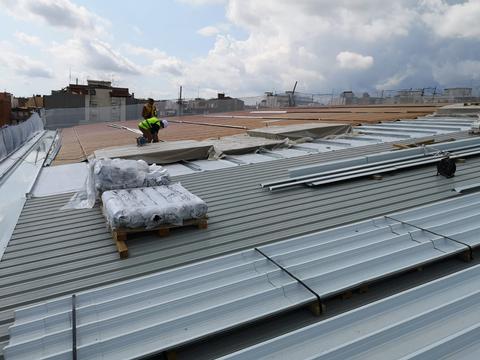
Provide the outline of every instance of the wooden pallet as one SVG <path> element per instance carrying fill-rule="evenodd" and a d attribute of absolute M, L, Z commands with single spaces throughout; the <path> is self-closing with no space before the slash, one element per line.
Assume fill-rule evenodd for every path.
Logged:
<path fill-rule="evenodd" d="M 144 233 L 155 232 L 159 236 L 166 236 L 170 233 L 170 229 L 188 226 L 196 226 L 200 229 L 208 229 L 208 218 L 203 218 L 201 219 L 193 219 L 184 221 L 182 225 L 162 225 L 153 229 L 126 229 L 124 228 L 111 230 L 113 240 L 114 240 L 119 254 L 122 259 L 128 258 L 128 248 L 126 244 L 126 241 L 128 237 L 128 234 L 139 233 Z"/>

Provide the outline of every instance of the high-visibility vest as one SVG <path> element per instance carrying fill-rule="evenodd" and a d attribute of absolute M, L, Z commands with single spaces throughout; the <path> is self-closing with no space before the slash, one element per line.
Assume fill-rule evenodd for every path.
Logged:
<path fill-rule="evenodd" d="M 141 121 L 138 126 L 139 126 L 139 128 L 146 130 L 150 130 L 152 129 L 152 125 L 156 124 L 159 128 L 161 127 L 159 119 L 155 117 L 151 117 L 151 118 Z"/>

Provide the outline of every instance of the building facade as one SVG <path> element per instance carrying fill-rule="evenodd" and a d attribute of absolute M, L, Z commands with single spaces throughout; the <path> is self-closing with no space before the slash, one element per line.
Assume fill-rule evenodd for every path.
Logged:
<path fill-rule="evenodd" d="M 11 120 L 11 115 L 12 103 L 11 105 L 12 98 L 11 94 L 6 92 L 1 92 L 0 95 L 0 127 L 10 124 Z"/>
<path fill-rule="evenodd" d="M 54 110 L 63 117 L 70 116 L 70 121 L 73 125 L 85 123 L 92 123 L 114 121 L 123 121 L 127 120 L 127 104 L 133 104 L 132 100 L 134 96 L 130 94 L 128 88 L 113 87 L 110 81 L 87 80 L 87 85 L 70 84 L 64 89 L 57 91 L 52 91 L 51 95 L 44 96 L 44 106 L 47 111 Z M 61 123 L 65 123 L 66 119 L 54 119 L 56 115 L 54 111 L 49 111 L 47 118 L 47 123 L 61 127 Z M 68 109 L 71 111 L 64 111 Z"/>

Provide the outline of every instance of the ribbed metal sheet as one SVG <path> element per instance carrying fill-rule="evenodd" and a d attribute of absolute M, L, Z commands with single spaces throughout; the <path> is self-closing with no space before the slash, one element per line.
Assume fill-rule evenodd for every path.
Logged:
<path fill-rule="evenodd" d="M 470 127 L 462 124 L 454 126 L 455 125 L 447 125 L 438 123 L 434 124 L 416 124 L 415 122 L 406 124 L 402 122 L 395 123 L 383 123 L 382 126 L 384 128 L 390 128 L 414 130 L 429 130 L 433 131 L 437 133 L 452 132 L 466 130 Z"/>
<path fill-rule="evenodd" d="M 469 251 L 469 247 L 480 246 L 480 221 L 480 194 L 473 194 L 443 202 L 362 222 L 261 247 L 260 250 L 305 283 L 322 297 L 333 295 L 342 291 L 416 267 L 460 252 Z"/>
<path fill-rule="evenodd" d="M 198 172 L 176 178 L 188 189 L 204 199 L 209 205 L 209 229 L 200 231 L 188 228 L 172 231 L 169 237 L 158 238 L 149 234 L 138 236 L 128 242 L 130 259 L 120 260 L 99 209 L 59 211 L 60 207 L 68 201 L 70 194 L 28 199 L 0 266 L 0 349 L 8 340 L 7 327 L 12 323 L 14 309 L 56 297 L 156 272 L 177 265 L 290 238 L 440 200 L 457 195 L 452 189 L 467 183 L 478 182 L 480 171 L 480 159 L 473 158 L 458 166 L 456 177 L 449 179 L 435 176 L 435 167 L 431 166 L 420 169 L 404 171 L 377 181 L 364 179 L 317 189 L 297 188 L 285 193 L 271 193 L 263 191 L 257 184 L 281 177 L 289 168 L 376 153 L 390 149 L 391 144 L 377 144 L 325 153 L 210 171 Z M 447 134 L 435 138 L 465 137 L 467 134 Z"/>
<path fill-rule="evenodd" d="M 476 193 L 469 195 L 465 195 L 458 199 L 452 201 L 442 202 L 429 206 L 421 207 L 417 209 L 409 211 L 391 215 L 389 219 L 394 219 L 406 223 L 434 234 L 438 234 L 458 243 L 473 247 L 480 245 L 480 208 L 480 195 Z"/>
<path fill-rule="evenodd" d="M 128 359 L 157 353 L 172 347 L 223 331 L 278 312 L 313 301 L 316 297 L 299 283 L 254 250 L 250 250 L 184 267 L 127 282 L 82 293 L 76 294 L 76 323 L 77 355 L 79 359 Z M 72 297 L 64 297 L 50 302 L 15 311 L 15 324 L 9 329 L 11 343 L 4 349 L 6 360 L 39 358 L 46 359 L 72 358 Z"/>
<path fill-rule="evenodd" d="M 358 131 L 365 131 L 363 130 L 372 131 L 384 131 L 389 132 L 392 134 L 401 134 L 408 135 L 412 137 L 416 135 L 419 136 L 423 136 L 434 135 L 438 133 L 447 132 L 449 131 L 439 131 L 422 129 L 414 127 L 410 128 L 405 128 L 393 126 L 386 126 L 380 125 L 376 126 L 368 125 L 364 125 L 360 127 L 359 126 Z M 459 131 L 462 129 L 458 129 L 455 131 Z"/>
<path fill-rule="evenodd" d="M 197 171 L 181 164 L 168 164 L 170 165 L 165 165 L 164 168 L 168 170 L 169 174 L 172 176 L 177 176 L 195 173 Z"/>
<path fill-rule="evenodd" d="M 290 333 L 222 358 L 233 360 L 259 360 L 274 359 L 278 360 L 327 359 L 366 359 L 370 360 L 397 359 L 419 359 L 426 360 L 449 359 L 480 359 L 480 280 L 480 265 L 426 284 L 413 289 Z"/>
<path fill-rule="evenodd" d="M 480 224 L 474 220 L 480 213 L 480 193 L 408 211 L 262 247 L 259 252 L 254 249 L 179 268 L 125 283 L 77 294 L 76 307 L 76 331 L 78 356 L 84 359 L 100 358 L 105 359 L 130 358 L 157 353 L 283 311 L 309 303 L 317 299 L 315 295 L 323 297 L 333 295 L 342 291 L 464 251 L 479 244 Z M 9 328 L 10 344 L 5 349 L 6 360 L 27 359 L 41 355 L 43 359 L 71 356 L 72 312 L 72 298 L 66 297 L 16 311 L 14 325 Z M 118 349 L 118 343 L 123 343 L 125 347 Z"/>

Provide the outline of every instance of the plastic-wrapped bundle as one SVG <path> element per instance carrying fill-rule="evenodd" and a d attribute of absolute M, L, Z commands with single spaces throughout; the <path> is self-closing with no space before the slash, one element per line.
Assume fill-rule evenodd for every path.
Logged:
<path fill-rule="evenodd" d="M 185 206 L 181 210 L 184 218 L 192 218 L 194 219 L 204 217 L 208 210 L 207 204 L 201 199 L 187 190 L 179 183 L 174 183 L 167 186 L 155 188 L 163 196 L 170 201 L 177 203 L 183 204 Z"/>
<path fill-rule="evenodd" d="M 158 165 L 154 164 L 150 166 L 149 165 L 149 170 L 145 178 L 144 186 L 148 187 L 155 186 L 164 185 L 168 185 L 170 182 L 170 178 L 167 170 L 161 166 L 156 166 Z"/>
<path fill-rule="evenodd" d="M 76 193 L 62 209 L 73 209 L 90 208 L 94 206 L 96 201 L 99 200 L 103 192 L 111 190 L 128 189 L 165 185 L 170 184 L 170 178 L 167 170 L 160 166 L 154 164 L 150 166 L 143 160 L 101 159 L 94 159 L 89 161 L 89 171 L 84 190 Z"/>
<path fill-rule="evenodd" d="M 207 204 L 201 199 L 184 188 L 178 183 L 170 185 L 132 189 L 107 191 L 103 193 L 102 198 L 105 213 L 108 223 L 111 228 L 139 228 L 152 229 L 164 224 L 181 225 L 185 220 L 203 218 L 207 215 L 208 208 Z"/>
<path fill-rule="evenodd" d="M 103 193 L 102 198 L 104 210 L 112 228 L 121 228 L 128 227 L 135 228 L 144 226 L 144 218 L 139 211 L 131 211 L 129 207 L 136 203 L 136 198 L 132 196 L 128 191 L 111 190 Z"/>
<path fill-rule="evenodd" d="M 100 194 L 108 190 L 124 189 L 131 188 L 142 187 L 145 182 L 146 174 L 148 171 L 148 164 L 144 161 L 127 160 L 117 159 L 101 159 L 96 161 L 95 159 L 93 168 L 95 188 Z"/>
<path fill-rule="evenodd" d="M 160 166 L 154 165 L 149 166 L 144 160 L 103 159 L 99 160 L 94 160 L 94 176 L 95 188 L 100 194 L 109 190 L 126 189 L 152 186 L 165 185 L 170 182 L 167 170 Z"/>

